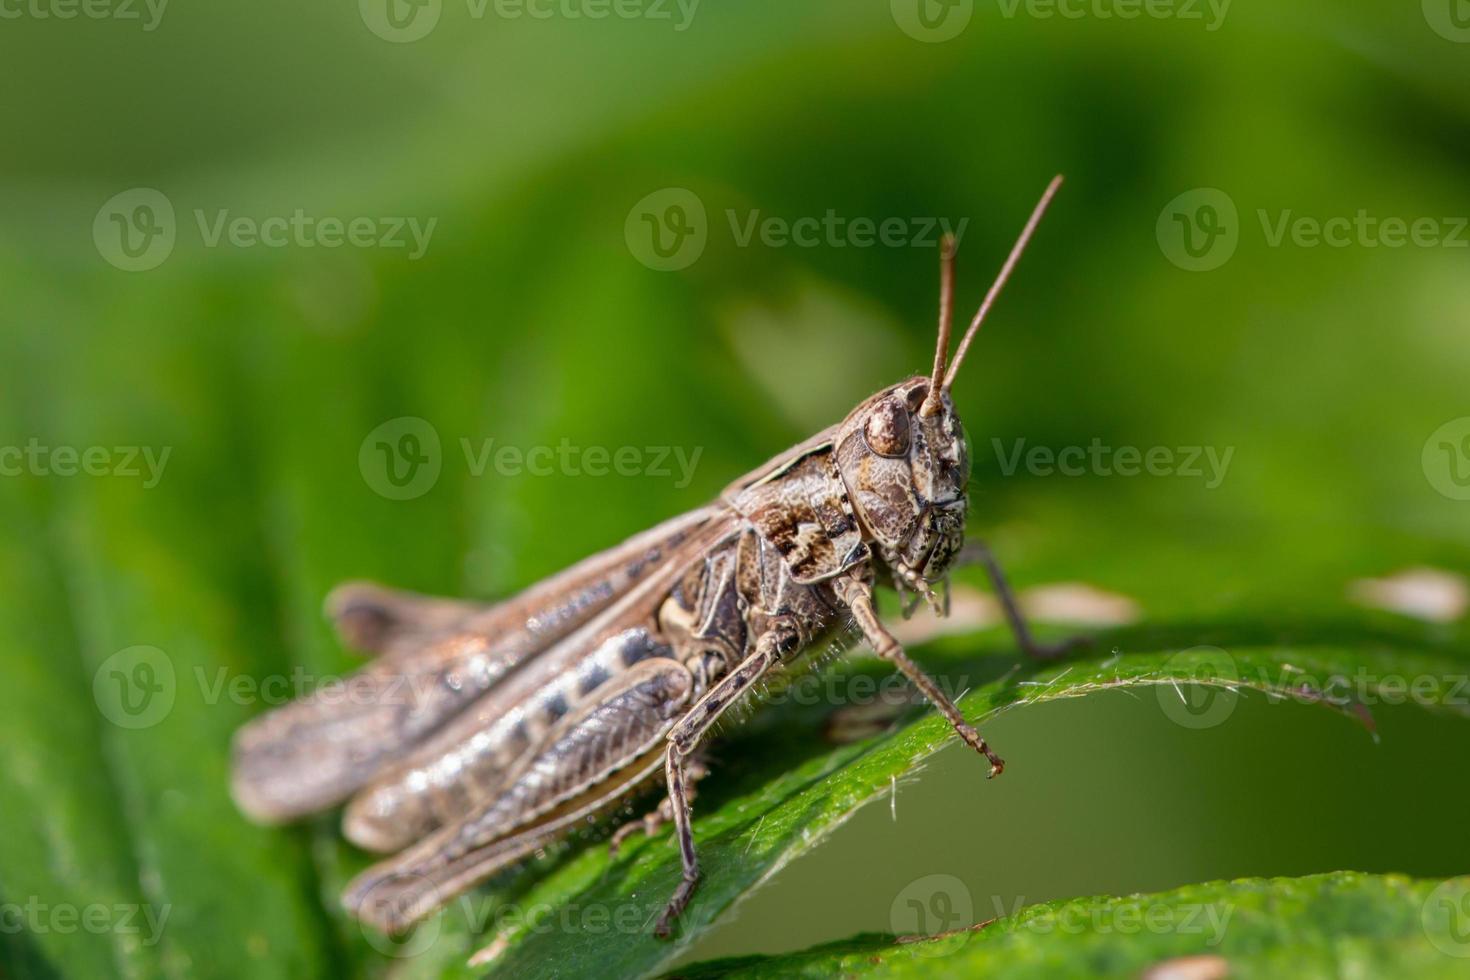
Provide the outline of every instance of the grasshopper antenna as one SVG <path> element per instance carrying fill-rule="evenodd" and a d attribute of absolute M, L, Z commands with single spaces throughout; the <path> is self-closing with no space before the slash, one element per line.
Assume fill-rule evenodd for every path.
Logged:
<path fill-rule="evenodd" d="M 931 417 L 939 411 L 941 403 L 940 398 L 952 328 L 955 271 L 954 267 L 957 243 L 954 234 L 946 234 L 941 241 L 941 282 L 938 336 L 931 379 L 927 395 L 920 408 L 920 416 Z"/>
<path fill-rule="evenodd" d="M 944 378 L 940 392 L 949 390 L 972 342 L 990 309 L 1009 277 L 1063 180 L 1059 174 L 1050 183 L 1035 207 L 996 279 L 990 288 L 962 340 Z"/>

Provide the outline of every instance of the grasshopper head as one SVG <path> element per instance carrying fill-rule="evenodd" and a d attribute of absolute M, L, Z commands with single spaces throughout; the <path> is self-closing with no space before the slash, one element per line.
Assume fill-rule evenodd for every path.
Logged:
<path fill-rule="evenodd" d="M 948 236 L 941 247 L 941 295 L 938 338 L 932 375 L 912 377 L 867 399 L 840 425 L 835 444 L 837 462 L 865 536 L 901 591 L 915 591 L 935 601 L 931 583 L 941 581 L 964 543 L 970 461 L 963 430 L 950 395 L 951 387 L 973 339 L 1062 181 L 1059 175 L 1047 187 L 950 361 L 948 351 L 952 322 L 955 240 Z"/>
<path fill-rule="evenodd" d="M 937 410 L 924 414 L 932 381 L 920 375 L 884 390 L 864 401 L 840 426 L 835 441 L 836 459 L 864 534 L 901 589 L 929 594 L 929 584 L 942 580 L 964 540 L 970 460 L 963 429 L 947 392 L 940 392 Z"/>

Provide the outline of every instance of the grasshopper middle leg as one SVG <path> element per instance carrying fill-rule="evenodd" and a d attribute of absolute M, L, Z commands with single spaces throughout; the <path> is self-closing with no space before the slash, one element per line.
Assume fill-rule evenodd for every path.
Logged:
<path fill-rule="evenodd" d="M 1023 653 L 1035 659 L 1042 660 L 1057 659 L 1090 642 L 1087 636 L 1073 636 L 1056 643 L 1048 644 L 1037 641 L 1034 637 L 1017 599 L 998 561 L 987 544 L 981 541 L 970 541 L 961 554 L 962 559 L 978 560 L 985 568 L 1008 623 Z"/>

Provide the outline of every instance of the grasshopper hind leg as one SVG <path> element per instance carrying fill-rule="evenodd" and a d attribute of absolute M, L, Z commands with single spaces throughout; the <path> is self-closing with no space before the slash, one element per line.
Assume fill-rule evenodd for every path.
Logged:
<path fill-rule="evenodd" d="M 389 934 L 399 934 L 458 895 L 600 813 L 643 780 L 655 774 L 666 734 L 682 715 L 693 688 L 693 679 L 682 663 L 657 656 L 636 663 L 579 711 L 567 716 L 538 752 L 523 764 L 517 780 L 460 821 L 440 829 L 408 849 L 363 871 L 344 889 L 343 905 L 361 920 Z"/>
<path fill-rule="evenodd" d="M 754 652 L 726 675 L 692 706 L 667 735 L 666 771 L 670 809 L 680 850 L 683 871 L 682 880 L 659 918 L 654 930 L 659 939 L 671 936 L 674 923 L 686 908 L 699 881 L 700 871 L 691 827 L 690 776 L 697 763 L 691 757 L 704 737 L 727 708 L 752 690 L 762 677 L 785 657 L 801 647 L 801 635 L 794 622 L 787 617 L 777 617 L 757 641 Z"/>

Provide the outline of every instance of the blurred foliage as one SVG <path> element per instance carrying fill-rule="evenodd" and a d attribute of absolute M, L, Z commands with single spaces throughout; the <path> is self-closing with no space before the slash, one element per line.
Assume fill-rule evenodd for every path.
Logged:
<path fill-rule="evenodd" d="M 1470 504 L 1436 492 L 1421 458 L 1431 432 L 1469 413 L 1470 249 L 1271 246 L 1259 215 L 1447 217 L 1470 214 L 1470 50 L 1429 30 L 1419 4 L 1233 5 L 1218 31 L 1182 20 L 1008 17 L 984 4 L 960 38 L 926 45 L 897 30 L 887 2 L 702 4 L 686 32 L 652 21 L 474 19 L 452 3 L 429 38 L 397 46 L 372 35 L 351 5 L 170 6 L 156 31 L 90 18 L 6 20 L 0 59 L 32 88 L 0 104 L 0 444 L 170 449 L 162 480 L 28 473 L 0 478 L 0 745 L 0 903 L 169 907 L 159 945 L 116 931 L 6 933 L 0 966 L 18 976 L 378 975 L 428 969 L 429 958 L 393 963 L 336 911 L 337 887 L 364 859 L 341 843 L 332 815 L 286 831 L 251 827 L 227 798 L 228 738 L 260 699 L 205 696 L 217 677 L 337 676 L 353 666 L 318 617 L 319 600 L 337 580 L 367 577 L 429 592 L 500 596 L 696 502 L 930 357 L 936 277 L 933 248 L 740 247 L 726 215 L 962 218 L 961 307 L 973 306 L 1046 178 L 1061 170 L 1069 181 L 956 388 L 976 453 L 972 532 L 989 538 L 1019 584 L 1077 580 L 1136 598 L 1146 621 L 1103 642 L 1063 684 L 1079 683 L 1118 651 L 1121 671 L 1202 643 L 1275 664 L 1315 656 L 1438 677 L 1467 654 L 1466 629 L 1350 607 L 1348 582 L 1417 564 L 1470 573 Z M 1027 709 L 986 727 L 1013 770 L 981 787 L 959 757 L 903 791 L 903 822 L 863 812 L 686 954 L 775 953 L 888 925 L 889 902 L 915 874 L 950 870 L 982 894 L 1052 898 L 1161 889 L 1210 878 L 1355 869 L 1438 878 L 1466 871 L 1463 724 L 1374 710 L 1382 742 L 1316 708 L 1244 700 L 1226 726 L 1185 733 L 1148 698 Z M 695 826 L 720 868 L 703 921 L 798 848 L 789 840 L 763 864 L 733 862 L 741 800 L 822 802 L 823 760 L 881 756 L 855 803 L 945 736 L 933 718 L 834 753 L 807 719 L 781 736 L 792 766 L 774 766 L 756 716 L 752 754 L 722 748 Z M 429 250 L 206 247 L 193 214 L 286 215 L 436 218 Z M 473 475 L 459 445 L 677 446 L 702 450 L 693 480 Z M 995 448 L 1039 444 L 1235 448 L 1226 479 L 1005 474 Z M 630 255 L 623 228 L 635 201 L 670 185 L 692 189 L 709 212 L 710 245 L 688 270 L 660 274 Z M 91 230 L 104 201 L 139 185 L 163 191 L 179 216 L 175 250 L 158 269 L 128 274 L 102 261 Z M 1240 211 L 1239 248 L 1214 272 L 1186 272 L 1170 262 L 1154 232 L 1163 207 L 1198 186 L 1225 189 Z M 428 419 L 444 444 L 442 476 L 424 497 L 400 502 L 375 494 L 358 463 L 366 435 L 401 415 Z M 93 681 L 111 657 L 140 645 L 163 651 L 178 680 L 173 708 L 157 726 L 128 731 L 99 712 Z M 660 838 L 607 871 L 599 846 L 551 856 L 487 895 L 519 896 L 545 870 L 555 895 L 649 883 L 639 900 L 659 901 L 673 866 Z M 998 633 L 925 651 L 987 666 L 966 710 L 1003 704 L 1006 640 Z M 955 813 L 983 814 L 984 833 L 954 832 Z M 618 949 L 651 967 L 641 934 Z M 832 826 L 852 808 L 828 800 Z"/>

